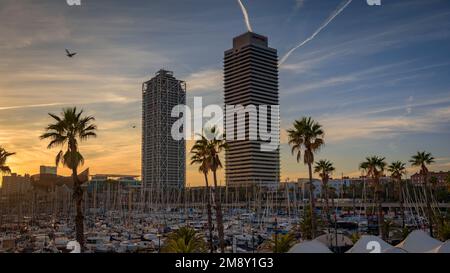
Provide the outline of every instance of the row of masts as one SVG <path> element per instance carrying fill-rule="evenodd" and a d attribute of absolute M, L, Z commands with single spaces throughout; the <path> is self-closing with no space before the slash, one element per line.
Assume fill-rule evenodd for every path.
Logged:
<path fill-rule="evenodd" d="M 207 200 L 214 190 L 218 190 L 220 201 L 227 214 L 243 210 L 254 213 L 260 217 L 273 217 L 282 211 L 288 218 L 299 219 L 308 205 L 304 191 L 299 187 L 280 187 L 276 190 L 260 186 L 242 187 L 220 187 L 216 189 L 210 188 L 209 194 L 204 187 L 178 189 L 174 188 L 167 188 L 163 189 L 151 188 L 144 189 L 140 186 L 128 185 L 123 185 L 119 183 L 101 183 L 93 182 L 86 187 L 84 193 L 84 209 L 86 215 L 96 217 L 104 216 L 109 212 L 115 212 L 120 222 L 126 225 L 132 225 L 133 215 L 170 212 L 178 212 L 186 218 L 194 211 L 205 216 Z M 0 226 L 4 223 L 19 222 L 25 217 L 32 222 L 42 214 L 53 215 L 55 220 L 62 218 L 72 219 L 74 212 L 71 189 L 64 187 L 54 187 L 47 191 L 35 190 L 23 194 L 7 195 L 0 194 Z M 421 186 L 403 187 L 404 207 L 411 215 L 423 216 L 414 219 L 418 227 L 424 224 L 421 219 L 426 216 L 425 201 L 425 188 Z M 359 215 L 367 213 L 370 208 L 372 212 L 375 204 L 369 200 L 369 191 L 365 181 L 362 190 L 361 197 L 356 203 L 354 191 L 350 210 Z M 435 197 L 431 193 L 433 214 L 439 215 L 442 204 L 438 204 Z M 346 206 L 348 209 L 349 204 L 332 200 L 332 207 L 337 208 Z M 323 205 L 319 201 L 317 206 Z M 399 207 L 395 204 L 394 209 Z"/>

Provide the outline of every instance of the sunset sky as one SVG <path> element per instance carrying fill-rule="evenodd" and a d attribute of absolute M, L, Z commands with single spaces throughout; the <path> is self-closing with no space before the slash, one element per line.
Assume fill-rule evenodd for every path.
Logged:
<path fill-rule="evenodd" d="M 241 11 L 235 0 L 158 0 L 146 1 L 82 0 L 82 7 L 69 7 L 64 0 L 0 0 L 0 146 L 16 154 L 7 163 L 17 174 L 38 173 L 40 165 L 52 165 L 58 150 L 46 150 L 46 142 L 38 140 L 45 126 L 51 121 L 47 113 L 59 113 L 63 107 L 78 106 L 97 118 L 98 138 L 82 144 L 81 150 L 92 173 L 140 174 L 141 116 L 141 84 L 152 77 L 161 68 L 173 71 L 176 78 L 187 81 L 188 102 L 192 103 L 194 96 L 202 96 L 205 104 L 223 104 L 222 68 L 224 51 L 232 47 L 232 38 L 246 31 Z M 388 161 L 399 160 L 406 161 L 419 150 L 431 152 L 437 160 L 432 170 L 450 170 L 450 0 L 383 0 L 380 7 L 368 6 L 364 0 L 354 0 L 334 21 L 308 44 L 294 52 L 280 69 L 280 94 L 282 127 L 281 166 L 283 179 L 305 177 L 308 169 L 302 164 L 297 164 L 287 144 L 285 131 L 297 117 L 310 116 L 324 125 L 326 145 L 315 158 L 333 160 L 337 170 L 335 176 L 359 175 L 358 164 L 368 155 L 385 156 Z M 280 58 L 290 49 L 310 36 L 343 1 L 339 0 L 245 0 L 254 31 L 269 37 L 270 46 L 278 49 Z M 187 167 L 187 185 L 199 185 L 204 182 L 194 167 Z M 65 56 L 65 47 L 79 53 L 72 60 Z M 61 169 L 60 174 L 69 174 L 68 169 Z"/>

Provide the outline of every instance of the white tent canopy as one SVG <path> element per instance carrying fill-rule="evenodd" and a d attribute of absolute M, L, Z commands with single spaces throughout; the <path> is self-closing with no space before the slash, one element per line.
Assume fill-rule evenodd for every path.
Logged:
<path fill-rule="evenodd" d="M 429 253 L 450 253 L 450 240 L 447 240 L 447 241 L 438 247 L 434 249 Z"/>
<path fill-rule="evenodd" d="M 424 253 L 429 252 L 439 247 L 444 243 L 431 237 L 425 232 L 421 230 L 415 230 L 408 235 L 405 240 L 400 243 L 395 247 L 401 248 L 411 253 Z"/>
<path fill-rule="evenodd" d="M 332 253 L 332 252 L 327 246 L 320 242 L 315 240 L 311 241 L 306 241 L 295 245 L 287 252 L 290 253 Z"/>
<path fill-rule="evenodd" d="M 370 242 L 375 242 L 379 244 L 380 248 L 380 253 L 390 250 L 393 246 L 389 244 L 380 238 L 376 236 L 370 235 L 363 235 L 354 245 L 351 249 L 350 249 L 345 253 L 370 253 L 375 250 L 370 246 Z"/>

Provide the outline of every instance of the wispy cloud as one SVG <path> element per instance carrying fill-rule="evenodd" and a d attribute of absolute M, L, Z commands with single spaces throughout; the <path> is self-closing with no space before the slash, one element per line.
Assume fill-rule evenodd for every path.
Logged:
<path fill-rule="evenodd" d="M 32 3 L 28 1 L 24 1 L 4 0 L 0 5 L 0 16 L 2 22 L 0 25 L 0 49 L 11 49 L 28 47 L 36 43 L 43 43 L 53 41 L 62 41 L 70 36 L 70 30 L 64 17 L 59 15 L 55 15 L 52 11 L 42 6 L 41 3 Z"/>
<path fill-rule="evenodd" d="M 83 144 L 82 151 L 92 172 L 120 172 L 136 174 L 140 172 L 140 130 L 131 127 L 141 123 L 141 83 L 150 78 L 162 67 L 173 70 L 176 77 L 187 82 L 188 98 L 202 95 L 205 104 L 214 103 L 221 104 L 223 99 L 222 52 L 229 48 L 232 38 L 241 31 L 243 21 L 236 2 L 197 0 L 194 6 L 190 1 L 164 0 L 145 1 L 92 1 L 85 8 L 73 9 L 58 1 L 6 0 L 0 3 L 0 143 L 18 154 L 11 161 L 14 171 L 37 173 L 39 164 L 53 164 L 56 151 L 48 150 L 38 136 L 49 121 L 48 112 L 58 113 L 63 106 L 76 105 L 85 109 L 86 113 L 96 115 L 100 138 Z M 449 6 L 443 1 L 390 1 L 379 10 L 356 4 L 345 11 L 352 13 L 338 18 L 339 22 L 302 50 L 301 54 L 293 54 L 280 70 L 280 95 L 283 127 L 282 142 L 286 143 L 285 129 L 294 119 L 308 114 L 325 126 L 327 147 L 317 156 L 333 159 L 340 172 L 357 174 L 357 162 L 371 151 L 379 151 L 392 157 L 407 158 L 410 152 L 405 153 L 405 149 L 427 148 L 440 158 L 449 157 L 448 145 L 444 144 L 449 134 L 449 111 L 450 103 L 447 58 L 450 33 Z M 293 34 L 307 35 L 323 22 L 317 16 L 324 15 L 324 8 L 334 4 L 321 1 L 284 1 L 263 0 L 254 2 L 253 17 L 270 40 L 271 46 L 284 53 L 294 45 Z M 282 149 L 283 176 L 289 175 L 291 180 L 307 174 L 303 165 L 298 166 L 285 143 Z M 193 186 L 203 179 L 194 167 L 188 167 L 188 182 Z M 64 55 L 65 46 L 79 52 L 77 58 L 69 60 Z M 435 168 L 449 168 L 444 159 Z"/>
<path fill-rule="evenodd" d="M 417 116 L 405 116 L 379 117 L 367 115 L 359 115 L 331 117 L 322 117 L 321 119 L 326 129 L 329 141 L 333 142 L 337 142 L 345 140 L 360 139 L 366 138 L 369 139 L 385 139 L 394 137 L 403 134 L 420 133 L 439 132 L 445 130 L 445 126 L 450 120 L 450 107 L 441 107 L 433 110 L 427 113 Z"/>
<path fill-rule="evenodd" d="M 222 91 L 223 81 L 223 72 L 218 69 L 206 69 L 190 74 L 185 80 L 187 83 L 188 93 L 191 95 L 200 95 L 205 93 L 218 92 Z"/>
<path fill-rule="evenodd" d="M 315 70 L 319 70 L 330 63 L 340 62 L 351 57 L 364 56 L 368 56 L 414 43 L 429 42 L 438 39 L 442 39 L 450 35 L 448 20 L 444 20 L 450 15 L 450 13 L 445 11 L 435 14 L 414 18 L 414 21 L 401 19 L 387 30 L 376 28 L 372 29 L 370 25 L 362 29 L 356 29 L 351 33 L 341 33 L 342 39 L 337 39 L 332 36 L 334 42 L 330 42 L 330 37 L 321 38 L 325 41 L 318 46 L 309 48 L 297 56 L 292 56 L 293 61 L 284 64 L 279 67 L 283 71 L 293 73 L 298 73 L 311 72 Z M 436 22 L 439 22 L 440 28 L 436 28 Z M 342 42 L 336 42 L 335 40 L 344 41 Z"/>
<path fill-rule="evenodd" d="M 289 57 L 295 51 L 314 39 L 317 35 L 331 23 L 341 12 L 345 10 L 345 8 L 353 1 L 351 0 L 345 0 L 347 1 L 339 6 L 330 16 L 312 35 L 302 42 L 290 50 L 281 58 L 280 62 L 280 66 L 284 64 L 284 63 Z"/>

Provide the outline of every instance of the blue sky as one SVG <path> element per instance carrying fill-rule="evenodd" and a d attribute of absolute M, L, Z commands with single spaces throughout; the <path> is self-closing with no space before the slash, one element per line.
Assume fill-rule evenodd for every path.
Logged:
<path fill-rule="evenodd" d="M 131 129 L 132 125 L 140 125 L 141 100 L 141 84 L 161 68 L 173 70 L 177 78 L 187 81 L 189 102 L 196 96 L 202 96 L 206 103 L 223 104 L 222 71 L 223 52 L 231 47 L 232 38 L 246 31 L 242 14 L 236 0 L 188 0 L 140 1 L 84 0 L 81 7 L 69 7 L 64 0 L 32 1 L 1 0 L 0 6 L 0 145 L 18 153 L 9 163 L 18 173 L 37 172 L 39 164 L 52 164 L 56 151 L 48 151 L 38 137 L 49 120 L 45 113 L 58 112 L 63 106 L 78 105 L 97 117 L 100 137 L 82 146 L 92 173 L 140 173 L 140 129 Z M 450 170 L 450 19 L 450 2 L 446 0 L 383 0 L 380 7 L 368 6 L 364 0 L 354 0 L 338 17 L 311 42 L 294 52 L 280 68 L 280 97 L 283 130 L 297 118 L 310 115 L 324 126 L 326 146 L 315 158 L 333 160 L 337 168 L 335 176 L 360 174 L 357 167 L 364 157 L 373 154 L 386 156 L 388 160 L 406 160 L 418 150 L 428 150 L 438 159 L 433 169 Z M 290 49 L 310 36 L 343 1 L 339 0 L 280 0 L 244 0 L 255 32 L 268 36 L 270 46 L 278 49 L 280 58 Z M 306 176 L 306 168 L 291 156 L 284 131 L 282 134 L 282 177 L 293 179 Z M 188 168 L 188 184 L 199 184 L 202 180 L 194 168 Z M 69 48 L 80 53 L 73 59 L 66 59 L 63 48 Z"/>

